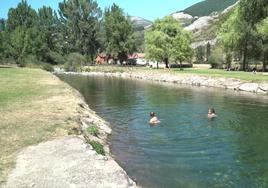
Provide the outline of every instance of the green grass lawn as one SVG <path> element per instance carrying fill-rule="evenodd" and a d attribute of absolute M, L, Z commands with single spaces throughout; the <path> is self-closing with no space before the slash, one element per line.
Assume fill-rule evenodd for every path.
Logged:
<path fill-rule="evenodd" d="M 71 88 L 52 75 L 52 74 L 39 69 L 6 68 L 0 68 L 0 149 L 0 184 L 4 182 L 10 170 L 14 167 L 16 154 L 23 148 L 55 137 L 68 135 L 70 129 L 77 124 L 75 117 L 77 101 L 73 94 Z"/>
<path fill-rule="evenodd" d="M 182 71 L 181 71 L 178 69 L 172 69 L 172 71 L 177 73 L 180 74 L 190 74 L 204 76 L 218 77 L 233 78 L 242 80 L 246 81 L 255 82 L 263 82 L 268 81 L 268 74 L 266 75 L 265 75 L 261 73 L 254 74 L 250 72 L 235 71 L 231 71 L 212 69 L 185 69 Z"/>
<path fill-rule="evenodd" d="M 105 66 L 101 65 L 103 66 L 90 66 L 84 69 L 86 71 L 108 72 L 133 72 L 138 71 L 136 72 L 155 73 L 168 73 L 174 75 L 174 74 L 179 76 L 182 75 L 182 76 L 189 75 L 197 75 L 201 76 L 218 77 L 231 78 L 238 79 L 250 82 L 268 82 L 268 72 L 266 75 L 260 72 L 256 74 L 250 73 L 252 72 L 234 71 L 230 71 L 214 69 L 202 69 L 186 68 L 181 71 L 179 68 L 173 68 L 169 70 L 167 69 L 153 69 L 146 67 L 132 67 L 110 66 Z"/>

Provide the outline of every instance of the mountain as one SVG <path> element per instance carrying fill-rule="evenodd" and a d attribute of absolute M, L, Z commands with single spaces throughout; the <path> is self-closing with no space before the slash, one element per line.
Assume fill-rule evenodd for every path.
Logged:
<path fill-rule="evenodd" d="M 236 3 L 230 6 L 219 12 L 215 13 L 215 12 L 208 16 L 198 17 L 195 21 L 194 19 L 193 23 L 185 27 L 185 29 L 192 32 L 193 36 L 193 41 L 195 42 L 197 46 L 203 42 L 204 44 L 204 41 L 214 41 L 211 43 L 215 43 L 217 40 L 216 41 L 217 32 L 219 28 L 228 18 L 230 14 L 231 14 L 238 3 L 237 1 Z"/>
<path fill-rule="evenodd" d="M 143 52 L 144 50 L 144 38 L 145 30 L 151 26 L 152 24 L 152 22 L 148 20 L 144 19 L 140 17 L 133 16 L 129 18 L 132 22 L 134 27 L 135 33 L 136 43 L 138 52 Z"/>
<path fill-rule="evenodd" d="M 228 7 L 236 3 L 239 0 L 204 0 L 206 1 L 202 1 L 189 7 L 182 11 L 185 13 L 190 15 L 194 17 L 195 16 L 201 17 L 204 16 L 208 16 L 212 13 L 214 12 L 218 12 L 222 11 Z"/>
<path fill-rule="evenodd" d="M 147 28 L 151 25 L 152 25 L 152 22 L 143 18 L 134 16 L 130 17 L 130 19 L 132 22 L 134 26 L 134 29 L 140 31 L 141 31 Z"/>

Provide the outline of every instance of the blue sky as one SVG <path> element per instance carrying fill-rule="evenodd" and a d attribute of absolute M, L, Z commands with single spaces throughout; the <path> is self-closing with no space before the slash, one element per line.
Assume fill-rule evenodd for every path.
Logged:
<path fill-rule="evenodd" d="M 174 12 L 180 10 L 182 10 L 198 2 L 203 0 L 97 0 L 100 7 L 104 10 L 104 8 L 110 6 L 115 3 L 121 7 L 129 15 L 134 16 L 138 16 L 152 21 L 157 18 L 161 18 Z M 28 2 L 33 8 L 37 9 L 43 6 L 43 5 L 50 6 L 57 11 L 59 1 L 60 2 L 64 0 L 28 0 Z M 8 9 L 12 7 L 15 8 L 20 1 L 21 0 L 0 0 L 0 18 L 7 18 Z"/>

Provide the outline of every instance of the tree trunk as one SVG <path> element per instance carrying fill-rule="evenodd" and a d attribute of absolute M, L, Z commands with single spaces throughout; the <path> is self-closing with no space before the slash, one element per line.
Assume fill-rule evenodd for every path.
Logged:
<path fill-rule="evenodd" d="M 183 70 L 182 65 L 182 61 L 180 61 L 180 70 Z"/>
<path fill-rule="evenodd" d="M 262 67 L 264 73 L 265 71 L 266 73 L 266 68 L 267 62 L 265 58 L 263 60 L 263 69 Z"/>
<path fill-rule="evenodd" d="M 246 71 L 247 57 L 247 40 L 246 40 L 243 53 L 243 61 L 242 70 L 245 71 Z"/>
<path fill-rule="evenodd" d="M 169 68 L 169 63 L 168 58 L 165 58 L 164 61 L 166 68 Z"/>
<path fill-rule="evenodd" d="M 159 69 L 159 64 L 157 60 L 157 69 Z"/>

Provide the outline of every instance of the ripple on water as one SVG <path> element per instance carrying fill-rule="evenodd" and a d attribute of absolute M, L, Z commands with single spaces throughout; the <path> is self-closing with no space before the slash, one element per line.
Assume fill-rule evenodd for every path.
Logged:
<path fill-rule="evenodd" d="M 268 152 L 267 148 L 268 138 L 267 124 L 268 120 L 268 96 L 245 95 L 222 90 L 195 88 L 185 88 L 162 86 L 145 82 L 97 77 L 86 77 L 68 76 L 63 78 L 82 93 L 91 107 L 101 116 L 111 123 L 113 133 L 109 137 L 112 152 L 117 160 L 138 183 L 145 187 L 183 187 L 187 188 L 218 187 L 268 187 Z M 155 126 L 148 125 L 149 111 L 155 111 L 162 122 Z M 215 107 L 219 116 L 213 120 L 207 120 L 206 114 L 209 107 Z"/>

